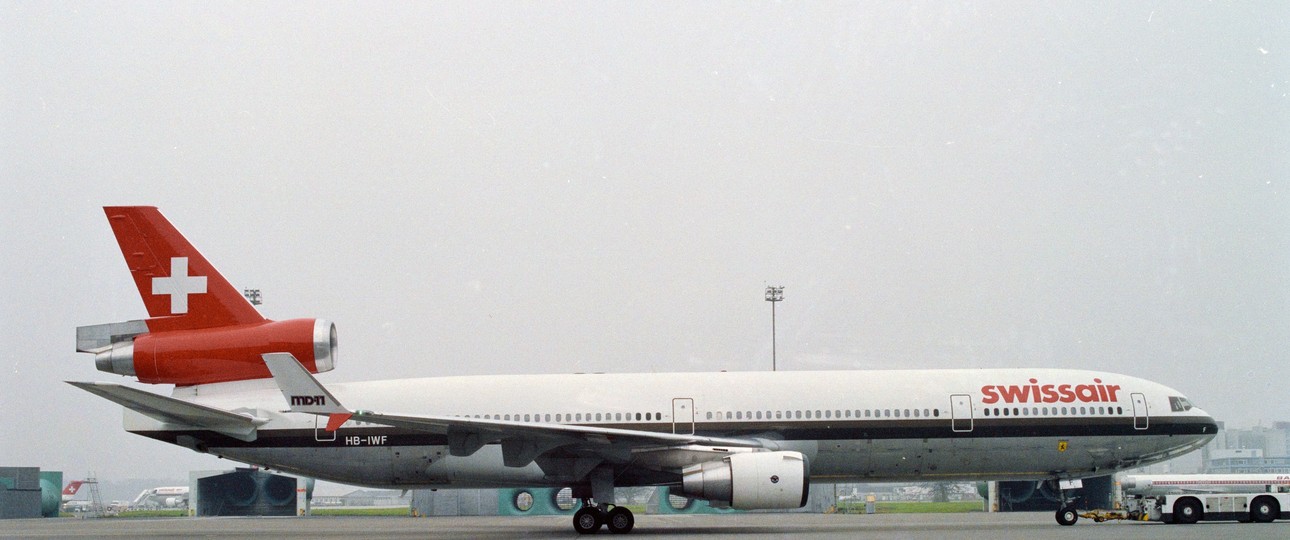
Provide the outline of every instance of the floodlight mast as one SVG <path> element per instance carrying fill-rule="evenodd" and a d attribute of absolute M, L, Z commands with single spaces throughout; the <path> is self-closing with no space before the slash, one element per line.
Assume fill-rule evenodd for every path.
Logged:
<path fill-rule="evenodd" d="M 775 304 L 783 300 L 783 286 L 767 286 L 765 293 L 765 300 L 771 303 L 772 309 L 772 371 L 777 371 L 777 362 L 776 353 L 777 345 L 776 341 L 775 314 Z"/>

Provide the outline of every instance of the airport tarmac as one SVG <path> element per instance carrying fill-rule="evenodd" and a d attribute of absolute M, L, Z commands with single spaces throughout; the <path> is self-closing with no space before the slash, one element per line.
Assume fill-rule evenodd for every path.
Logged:
<path fill-rule="evenodd" d="M 884 538 L 919 539 L 972 538 L 998 540 L 1021 540 L 1074 538 L 1139 539 L 1231 538 L 1266 539 L 1290 537 L 1290 522 L 1283 521 L 1271 524 L 1206 523 L 1187 525 L 1129 522 L 1094 523 L 1083 519 L 1073 527 L 1060 527 L 1049 513 L 1014 513 L 998 514 L 970 513 L 966 514 L 893 514 L 871 515 L 764 514 L 714 515 L 640 515 L 630 537 L 689 537 L 709 539 L 746 538 Z M 568 516 L 543 517 L 438 517 L 420 518 L 376 517 L 188 518 L 145 519 L 123 518 L 0 520 L 0 538 L 227 538 L 231 539 L 328 538 L 577 538 Z M 599 537 L 614 536 L 602 530 Z"/>

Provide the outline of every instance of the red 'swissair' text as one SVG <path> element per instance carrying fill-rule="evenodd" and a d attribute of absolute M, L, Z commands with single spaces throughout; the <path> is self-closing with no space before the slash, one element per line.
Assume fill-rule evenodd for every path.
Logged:
<path fill-rule="evenodd" d="M 1076 385 L 1066 384 L 1038 384 L 1037 379 L 1031 378 L 1028 385 L 986 385 L 981 388 L 983 396 L 982 403 L 993 404 L 1001 401 L 1005 403 L 1072 403 L 1076 402 L 1093 403 L 1118 401 L 1117 392 L 1122 388 L 1118 385 L 1102 384 L 1102 379 L 1093 378 L 1093 384 L 1080 384 Z"/>

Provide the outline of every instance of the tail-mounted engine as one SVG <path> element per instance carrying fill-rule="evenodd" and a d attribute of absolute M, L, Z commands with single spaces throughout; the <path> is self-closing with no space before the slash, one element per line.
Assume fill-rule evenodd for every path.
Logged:
<path fill-rule="evenodd" d="M 686 496 L 707 500 L 715 506 L 749 510 L 754 509 L 785 509 L 800 508 L 806 504 L 809 488 L 807 459 L 801 453 L 788 451 L 734 453 L 719 460 L 694 465 L 684 468 L 682 491 Z"/>
<path fill-rule="evenodd" d="M 264 353 L 285 352 L 293 354 L 312 373 L 328 372 L 335 367 L 337 340 L 335 325 L 324 319 L 295 319 L 201 329 L 149 332 L 146 321 L 133 321 L 77 328 L 77 351 L 95 354 L 96 367 L 101 371 L 138 378 L 140 382 L 159 384 L 192 385 L 272 377 L 261 357 Z"/>

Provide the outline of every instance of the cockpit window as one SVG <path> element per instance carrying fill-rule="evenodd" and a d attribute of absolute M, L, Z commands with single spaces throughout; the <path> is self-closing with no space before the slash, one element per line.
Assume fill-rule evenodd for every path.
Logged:
<path fill-rule="evenodd" d="M 1193 406 L 1186 398 L 1178 396 L 1171 396 L 1169 399 L 1172 412 L 1181 412 L 1190 410 Z"/>

